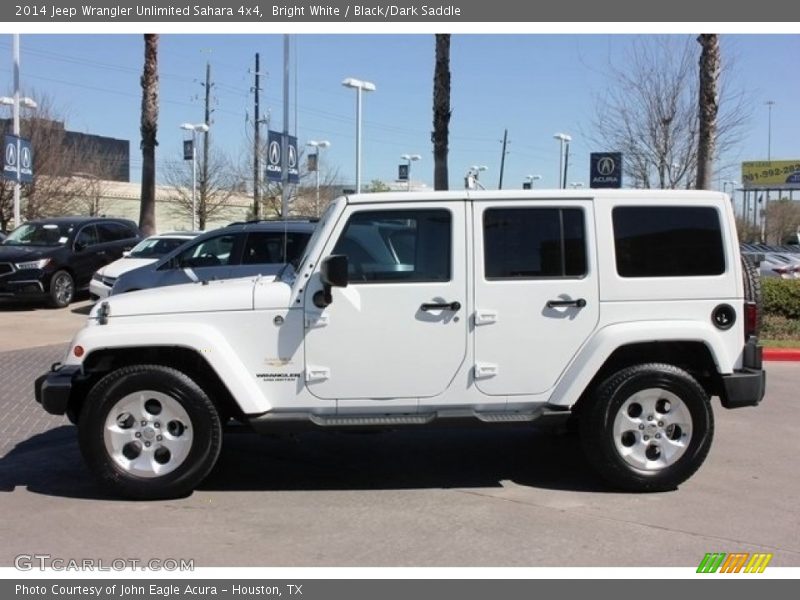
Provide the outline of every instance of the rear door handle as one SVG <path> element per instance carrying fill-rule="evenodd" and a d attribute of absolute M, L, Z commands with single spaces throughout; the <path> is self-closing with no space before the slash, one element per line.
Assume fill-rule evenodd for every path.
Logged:
<path fill-rule="evenodd" d="M 455 301 L 448 303 L 423 303 L 420 307 L 421 312 L 427 312 L 433 310 L 448 310 L 456 312 L 456 311 L 460 310 L 461 306 L 460 302 Z"/>
<path fill-rule="evenodd" d="M 586 306 L 586 299 L 581 298 L 574 300 L 549 300 L 546 304 L 547 308 L 569 307 L 582 308 Z"/>

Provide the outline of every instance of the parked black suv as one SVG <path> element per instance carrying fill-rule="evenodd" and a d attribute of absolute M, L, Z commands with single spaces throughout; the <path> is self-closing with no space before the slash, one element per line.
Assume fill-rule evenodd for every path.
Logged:
<path fill-rule="evenodd" d="M 60 217 L 30 221 L 13 230 L 0 245 L 0 297 L 35 298 L 47 298 L 53 307 L 65 307 L 71 302 L 77 290 L 87 288 L 94 272 L 103 266 L 121 257 L 123 252 L 132 248 L 142 237 L 137 225 L 130 220 L 98 217 Z"/>

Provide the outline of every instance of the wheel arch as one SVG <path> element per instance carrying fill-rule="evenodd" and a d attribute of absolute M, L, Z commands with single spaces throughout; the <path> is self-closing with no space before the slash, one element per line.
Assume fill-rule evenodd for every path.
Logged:
<path fill-rule="evenodd" d="M 99 348 L 89 353 L 83 361 L 83 375 L 73 388 L 69 399 L 67 411 L 70 420 L 76 424 L 79 420 L 85 399 L 92 387 L 107 373 L 128 366 L 139 364 L 157 364 L 171 367 L 186 374 L 206 392 L 223 418 L 240 418 L 243 414 L 230 390 L 204 356 L 193 348 L 176 345 L 174 346 L 136 346 L 120 348 Z"/>
<path fill-rule="evenodd" d="M 689 373 L 703 388 L 708 396 L 718 396 L 722 391 L 722 379 L 719 373 L 711 351 L 707 345 L 701 341 L 681 340 L 641 342 L 622 345 L 614 350 L 584 388 L 572 408 L 574 412 L 579 412 L 597 386 L 613 374 L 626 368 L 640 364 L 653 363 L 660 363 L 672 365 Z"/>
<path fill-rule="evenodd" d="M 612 371 L 636 364 L 648 362 L 657 362 L 674 365 L 688 372 L 699 381 L 709 395 L 718 395 L 722 386 L 721 374 L 731 372 L 740 356 L 732 354 L 725 342 L 710 325 L 692 321 L 642 322 L 610 325 L 597 332 L 583 347 L 562 374 L 548 401 L 551 406 L 562 410 L 573 407 L 584 401 L 589 392 Z"/>

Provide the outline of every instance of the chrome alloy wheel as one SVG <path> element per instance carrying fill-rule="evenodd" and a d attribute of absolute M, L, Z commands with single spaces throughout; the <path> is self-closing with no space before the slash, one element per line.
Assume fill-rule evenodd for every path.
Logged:
<path fill-rule="evenodd" d="M 658 388 L 648 388 L 635 393 L 623 402 L 614 419 L 613 427 L 614 445 L 621 458 L 634 468 L 645 471 L 658 471 L 675 464 L 687 450 L 692 436 L 692 416 L 686 404 L 674 393 Z"/>
<path fill-rule="evenodd" d="M 164 393 L 151 390 L 142 390 L 124 396 L 109 411 L 104 428 L 104 439 L 106 451 L 116 464 L 130 474 L 145 478 L 151 478 L 163 476 L 177 469 L 186 459 L 192 447 L 193 431 L 188 413 L 178 401 Z"/>
<path fill-rule="evenodd" d="M 65 273 L 61 273 L 56 279 L 53 284 L 54 288 L 54 296 L 59 305 L 66 306 L 71 302 L 74 294 L 74 285 L 70 276 Z"/>

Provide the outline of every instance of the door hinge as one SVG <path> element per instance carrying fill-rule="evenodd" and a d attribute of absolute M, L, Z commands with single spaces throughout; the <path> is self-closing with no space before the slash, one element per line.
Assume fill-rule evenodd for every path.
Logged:
<path fill-rule="evenodd" d="M 329 314 L 311 314 L 306 316 L 306 329 L 315 328 L 327 326 L 329 323 Z"/>
<path fill-rule="evenodd" d="M 330 379 L 330 369 L 327 367 L 313 367 L 309 366 L 306 370 L 305 377 L 307 382 L 322 381 Z"/>
<path fill-rule="evenodd" d="M 476 309 L 474 317 L 475 325 L 482 325 L 489 324 L 497 322 L 498 318 L 498 314 L 496 310 L 482 309 Z"/>
<path fill-rule="evenodd" d="M 476 363 L 474 366 L 474 374 L 476 379 L 493 377 L 498 375 L 499 371 L 499 367 L 495 364 L 485 363 Z"/>

